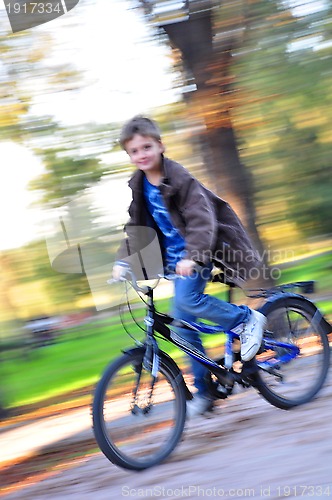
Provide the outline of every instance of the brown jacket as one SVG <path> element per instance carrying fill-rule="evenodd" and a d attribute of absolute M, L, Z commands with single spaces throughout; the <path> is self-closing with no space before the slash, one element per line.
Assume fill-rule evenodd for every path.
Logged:
<path fill-rule="evenodd" d="M 257 266 L 258 259 L 246 232 L 239 219 L 228 203 L 206 188 L 183 167 L 179 164 L 167 158 L 163 158 L 163 178 L 159 187 L 173 224 L 179 231 L 185 241 L 185 257 L 203 264 L 212 261 L 217 266 L 222 268 L 229 278 L 240 284 L 248 278 L 248 273 L 253 266 Z M 129 210 L 130 219 L 125 229 L 130 238 L 133 228 L 137 226 L 148 226 L 153 227 L 154 222 L 145 205 L 143 190 L 144 173 L 138 169 L 129 181 L 129 186 L 132 190 L 132 200 Z M 119 258 L 124 257 L 126 252 L 124 243 L 119 251 Z"/>

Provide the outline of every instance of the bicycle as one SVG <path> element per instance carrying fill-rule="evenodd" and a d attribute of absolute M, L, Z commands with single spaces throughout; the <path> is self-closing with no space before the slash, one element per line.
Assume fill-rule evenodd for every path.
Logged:
<path fill-rule="evenodd" d="M 157 339 L 166 340 L 208 367 L 207 383 L 213 400 L 224 399 L 231 395 L 236 384 L 246 388 L 252 386 L 272 405 L 285 410 L 308 402 L 314 398 L 323 385 L 329 368 L 330 352 L 328 336 L 332 329 L 319 310 L 308 298 L 293 292 L 298 288 L 305 293 L 314 292 L 313 281 L 291 283 L 265 290 L 252 291 L 250 297 L 264 299 L 264 303 L 258 310 L 268 318 L 261 347 L 255 358 L 249 362 L 241 363 L 240 354 L 233 348 L 240 335 L 232 331 L 224 332 L 226 338 L 224 352 L 220 358 L 214 360 L 201 352 L 177 334 L 172 328 L 183 327 L 210 334 L 223 332 L 223 326 L 184 322 L 157 311 L 154 304 L 153 290 L 159 282 L 160 276 L 152 286 L 140 286 L 133 275 L 126 276 L 128 281 L 146 304 L 145 329 L 145 342 L 136 341 L 136 347 L 124 350 L 122 355 L 107 367 L 95 390 L 92 409 L 93 425 L 96 440 L 101 450 L 110 461 L 123 468 L 133 470 L 142 470 L 160 463 L 168 457 L 181 439 L 186 419 L 186 402 L 193 397 L 178 366 L 170 355 L 160 349 Z M 231 303 L 234 283 L 228 282 L 228 299 Z M 225 282 L 223 275 L 219 274 L 213 281 Z"/>

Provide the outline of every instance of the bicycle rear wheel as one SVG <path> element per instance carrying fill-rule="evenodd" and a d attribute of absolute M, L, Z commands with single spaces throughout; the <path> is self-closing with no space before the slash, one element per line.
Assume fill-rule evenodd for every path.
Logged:
<path fill-rule="evenodd" d="M 143 349 L 135 349 L 122 356 L 108 367 L 96 388 L 93 405 L 93 423 L 95 436 L 99 446 L 102 451 L 110 461 L 126 469 L 141 470 L 158 464 L 170 454 L 180 439 L 184 428 L 186 413 L 186 399 L 184 386 L 181 382 L 180 372 L 175 373 L 174 365 L 161 352 L 159 372 L 157 377 L 154 381 L 151 373 L 143 368 L 142 363 L 144 353 Z"/>
<path fill-rule="evenodd" d="M 327 336 L 320 323 L 320 314 L 314 304 L 304 298 L 293 296 L 286 296 L 264 305 L 261 311 L 267 316 L 267 325 L 265 337 L 281 342 L 295 346 L 299 349 L 299 353 L 295 358 L 283 363 L 277 363 L 280 358 L 287 358 L 290 351 L 282 347 L 275 347 L 271 349 L 266 349 L 263 353 L 256 355 L 256 362 L 261 369 L 256 374 L 256 386 L 262 396 L 272 404 L 283 409 L 288 409 L 309 402 L 320 390 L 326 378 L 330 359 L 330 350 Z"/>

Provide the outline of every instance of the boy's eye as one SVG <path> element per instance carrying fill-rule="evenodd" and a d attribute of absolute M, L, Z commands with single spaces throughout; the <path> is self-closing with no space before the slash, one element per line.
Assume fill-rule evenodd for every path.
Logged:
<path fill-rule="evenodd" d="M 151 148 L 151 145 L 149 144 L 145 145 L 144 144 L 144 149 L 147 150 Z"/>

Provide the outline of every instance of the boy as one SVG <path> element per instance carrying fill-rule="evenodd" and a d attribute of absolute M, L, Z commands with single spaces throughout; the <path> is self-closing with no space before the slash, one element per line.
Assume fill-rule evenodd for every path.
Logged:
<path fill-rule="evenodd" d="M 234 275 L 234 260 L 229 259 L 230 248 L 236 249 L 238 255 L 253 254 L 249 240 L 239 220 L 228 204 L 209 191 L 182 166 L 164 156 L 165 149 L 161 139 L 158 127 L 152 120 L 142 116 L 136 116 L 123 127 L 119 141 L 129 156 L 131 161 L 138 169 L 128 183 L 134 195 L 129 209 L 130 219 L 128 226 L 141 226 L 154 227 L 159 235 L 166 272 L 174 272 L 183 278 L 174 280 L 173 316 L 186 321 L 194 321 L 198 318 L 212 321 L 223 326 L 226 331 L 240 326 L 241 348 L 241 359 L 247 361 L 253 358 L 260 347 L 266 319 L 262 314 L 247 307 L 228 303 L 203 293 L 214 263 L 228 271 L 233 270 L 233 276 L 240 278 L 243 267 Z M 188 416 L 192 417 L 203 413 L 211 408 L 212 402 L 208 394 L 205 379 L 206 369 L 196 361 L 191 359 L 192 368 L 197 392 L 192 400 L 188 404 Z M 179 333 L 204 353 L 203 345 L 198 333 L 183 329 Z M 119 260 L 113 268 L 113 278 L 118 279 L 125 273 L 125 269 Z M 246 265 L 249 259 L 242 259 L 241 264 Z"/>

